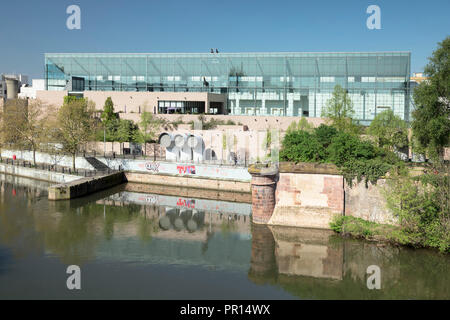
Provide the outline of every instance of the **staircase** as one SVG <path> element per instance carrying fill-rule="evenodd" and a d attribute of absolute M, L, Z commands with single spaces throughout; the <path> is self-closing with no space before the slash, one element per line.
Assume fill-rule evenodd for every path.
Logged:
<path fill-rule="evenodd" d="M 85 157 L 86 161 L 93 166 L 96 171 L 106 171 L 111 170 L 109 167 L 102 162 L 97 159 L 98 158 L 92 157 Z"/>

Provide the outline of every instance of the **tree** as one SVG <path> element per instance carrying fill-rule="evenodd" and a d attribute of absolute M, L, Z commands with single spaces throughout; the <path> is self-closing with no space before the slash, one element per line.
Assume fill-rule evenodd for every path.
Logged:
<path fill-rule="evenodd" d="M 332 98 L 328 100 L 325 108 L 322 112 L 322 117 L 328 118 L 332 125 L 341 131 L 345 131 L 349 132 L 354 131 L 355 124 L 353 124 L 352 119 L 354 115 L 353 106 L 352 102 L 346 90 L 343 89 L 340 85 L 336 85 L 332 94 Z"/>
<path fill-rule="evenodd" d="M 115 136 L 116 137 L 116 141 L 120 142 L 122 144 L 125 142 L 134 142 L 137 136 L 136 131 L 137 133 L 139 129 L 138 127 L 133 121 L 129 120 L 120 119 L 118 128 L 117 129 Z M 123 145 L 122 148 L 123 150 Z"/>
<path fill-rule="evenodd" d="M 413 119 L 412 123 L 413 137 L 418 144 L 420 150 L 425 151 L 429 157 L 435 160 L 442 159 L 444 147 L 449 146 L 450 138 L 450 36 L 447 36 L 442 42 L 438 43 L 438 47 L 429 59 L 429 62 L 424 71 L 425 75 L 429 77 L 426 81 L 422 82 L 414 91 L 414 100 L 416 107 L 413 113 Z"/>
<path fill-rule="evenodd" d="M 20 149 L 30 148 L 33 153 L 33 164 L 36 165 L 36 152 L 39 148 L 41 143 L 46 140 L 47 124 L 49 118 L 53 113 L 50 107 L 37 100 L 28 104 L 26 100 L 18 99 L 8 101 L 3 114 L 2 137 L 2 141 Z"/>
<path fill-rule="evenodd" d="M 373 136 L 377 139 L 378 146 L 392 150 L 395 148 L 405 148 L 408 144 L 407 127 L 406 122 L 402 120 L 399 116 L 396 116 L 392 110 L 388 109 L 380 113 L 374 118 L 369 127 L 369 134 Z"/>
<path fill-rule="evenodd" d="M 59 110 L 57 116 L 55 135 L 56 140 L 62 143 L 63 150 L 71 154 L 73 159 L 72 166 L 73 170 L 75 170 L 75 160 L 76 154 L 81 146 L 92 139 L 95 133 L 98 122 L 94 117 L 94 110 L 95 108 L 93 103 L 82 98 L 73 99 L 67 100 Z"/>
<path fill-rule="evenodd" d="M 141 115 L 141 120 L 139 124 L 139 130 L 136 130 L 134 140 L 137 142 L 144 143 L 145 147 L 145 155 L 146 153 L 146 144 L 151 141 L 155 140 L 157 134 L 161 127 L 162 126 L 167 124 L 167 121 L 165 119 L 161 119 L 156 117 L 151 113 L 144 111 Z"/>
<path fill-rule="evenodd" d="M 101 115 L 102 125 L 103 132 L 99 132 L 98 138 L 102 137 L 101 140 L 105 140 L 109 142 L 113 142 L 117 140 L 117 132 L 120 125 L 120 120 L 117 113 L 114 112 L 114 105 L 111 97 L 108 97 L 105 102 L 103 111 Z"/>

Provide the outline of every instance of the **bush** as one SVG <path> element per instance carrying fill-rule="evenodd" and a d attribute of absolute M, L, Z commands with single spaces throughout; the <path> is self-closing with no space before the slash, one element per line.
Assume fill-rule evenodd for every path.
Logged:
<path fill-rule="evenodd" d="M 368 182 L 376 183 L 378 179 L 386 174 L 394 164 L 398 163 L 399 159 L 394 153 L 374 146 L 370 141 L 363 141 L 358 136 L 345 132 L 339 131 L 333 127 L 322 124 L 310 133 L 304 130 L 292 130 L 285 135 L 280 153 L 281 159 L 286 161 L 301 162 L 323 162 L 332 163 L 338 166 L 349 184 L 355 177 L 360 181 L 364 178 L 367 187 Z"/>
<path fill-rule="evenodd" d="M 336 128 L 322 124 L 316 129 L 315 130 L 315 135 L 320 143 L 324 148 L 326 148 L 331 144 L 333 137 L 337 135 L 338 132 Z"/>
<path fill-rule="evenodd" d="M 370 142 L 366 141 L 362 141 L 359 137 L 348 134 L 349 133 L 340 132 L 332 138 L 331 143 L 328 148 L 329 156 L 330 161 L 338 166 L 344 166 L 347 162 L 357 160 L 366 160 L 375 158 L 377 155 L 375 148 Z"/>
<path fill-rule="evenodd" d="M 385 194 L 387 200 L 388 206 L 399 219 L 402 229 L 403 235 L 409 239 L 414 239 L 417 245 L 437 248 L 442 252 L 450 252 L 450 227 L 448 195 L 449 177 L 444 175 L 434 174 L 429 175 L 425 175 L 419 178 L 411 178 L 407 176 L 395 176 L 388 182 L 388 189 Z"/>
<path fill-rule="evenodd" d="M 300 162 L 311 162 L 322 161 L 321 156 L 323 150 L 322 147 L 313 134 L 311 134 L 305 131 L 293 131 L 287 134 L 286 135 L 283 141 L 283 147 L 280 153 L 280 158 L 287 161 Z"/>

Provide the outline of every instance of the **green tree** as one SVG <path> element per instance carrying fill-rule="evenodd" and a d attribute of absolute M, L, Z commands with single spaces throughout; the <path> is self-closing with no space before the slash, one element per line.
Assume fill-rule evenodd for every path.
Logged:
<path fill-rule="evenodd" d="M 377 139 L 378 146 L 392 150 L 395 148 L 403 148 L 408 146 L 408 142 L 407 127 L 406 122 L 402 120 L 399 116 L 396 116 L 392 110 L 388 109 L 378 114 L 377 115 L 370 124 L 368 133 Z"/>
<path fill-rule="evenodd" d="M 147 143 L 155 140 L 159 131 L 161 127 L 168 124 L 166 120 L 161 118 L 155 117 L 152 113 L 144 111 L 141 115 L 141 120 L 139 124 L 139 130 L 136 130 L 135 134 L 134 141 L 144 143 L 145 147 L 145 154 L 146 152 L 146 147 Z"/>
<path fill-rule="evenodd" d="M 419 150 L 425 150 L 429 157 L 435 160 L 443 158 L 443 148 L 449 145 L 450 140 L 450 36 L 449 36 L 439 43 L 437 48 L 429 59 L 429 63 L 425 68 L 424 72 L 429 78 L 418 86 L 414 91 L 414 100 L 416 108 L 413 113 L 413 119 L 412 123 L 413 137 L 418 143 Z"/>
<path fill-rule="evenodd" d="M 68 99 L 58 111 L 56 122 L 54 125 L 56 129 L 54 133 L 54 138 L 63 145 L 63 150 L 71 154 L 72 156 L 72 167 L 75 171 L 75 157 L 81 146 L 90 141 L 94 136 L 98 122 L 94 115 L 95 107 L 93 103 L 83 98 L 77 98 L 75 99 Z"/>
<path fill-rule="evenodd" d="M 126 142 L 135 142 L 139 128 L 138 127 L 133 121 L 129 120 L 120 119 L 117 129 L 116 134 L 115 132 L 116 141 L 120 142 L 122 146 L 121 147 L 123 150 L 123 143 Z"/>
<path fill-rule="evenodd" d="M 353 104 L 346 90 L 341 87 L 340 85 L 336 85 L 332 94 L 332 98 L 328 100 L 325 108 L 322 112 L 321 116 L 329 119 L 328 121 L 335 127 L 340 131 L 351 132 L 355 130 L 352 120 L 354 113 L 353 108 Z"/>
<path fill-rule="evenodd" d="M 117 141 L 118 137 L 117 136 L 117 132 L 119 128 L 120 124 L 120 120 L 117 113 L 114 112 L 114 105 L 111 97 L 108 97 L 105 102 L 102 114 L 101 113 L 102 127 L 101 133 L 100 131 L 98 135 L 99 140 L 105 140 L 111 142 Z"/>

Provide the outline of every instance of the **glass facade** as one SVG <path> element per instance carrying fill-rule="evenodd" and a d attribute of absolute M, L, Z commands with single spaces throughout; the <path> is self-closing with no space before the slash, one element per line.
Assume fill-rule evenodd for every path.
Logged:
<path fill-rule="evenodd" d="M 45 54 L 45 73 L 47 90 L 65 90 L 68 82 L 73 77 L 84 77 L 84 90 L 110 91 L 183 92 L 196 92 L 203 91 L 226 94 L 228 99 L 227 104 L 228 113 L 239 115 L 279 115 L 319 117 L 336 84 L 346 88 L 352 100 L 357 120 L 369 122 L 378 113 L 387 108 L 392 108 L 395 114 L 408 121 L 410 117 L 410 52 L 334 53 L 297 53 L 185 53 L 116 54 L 82 53 Z"/>

